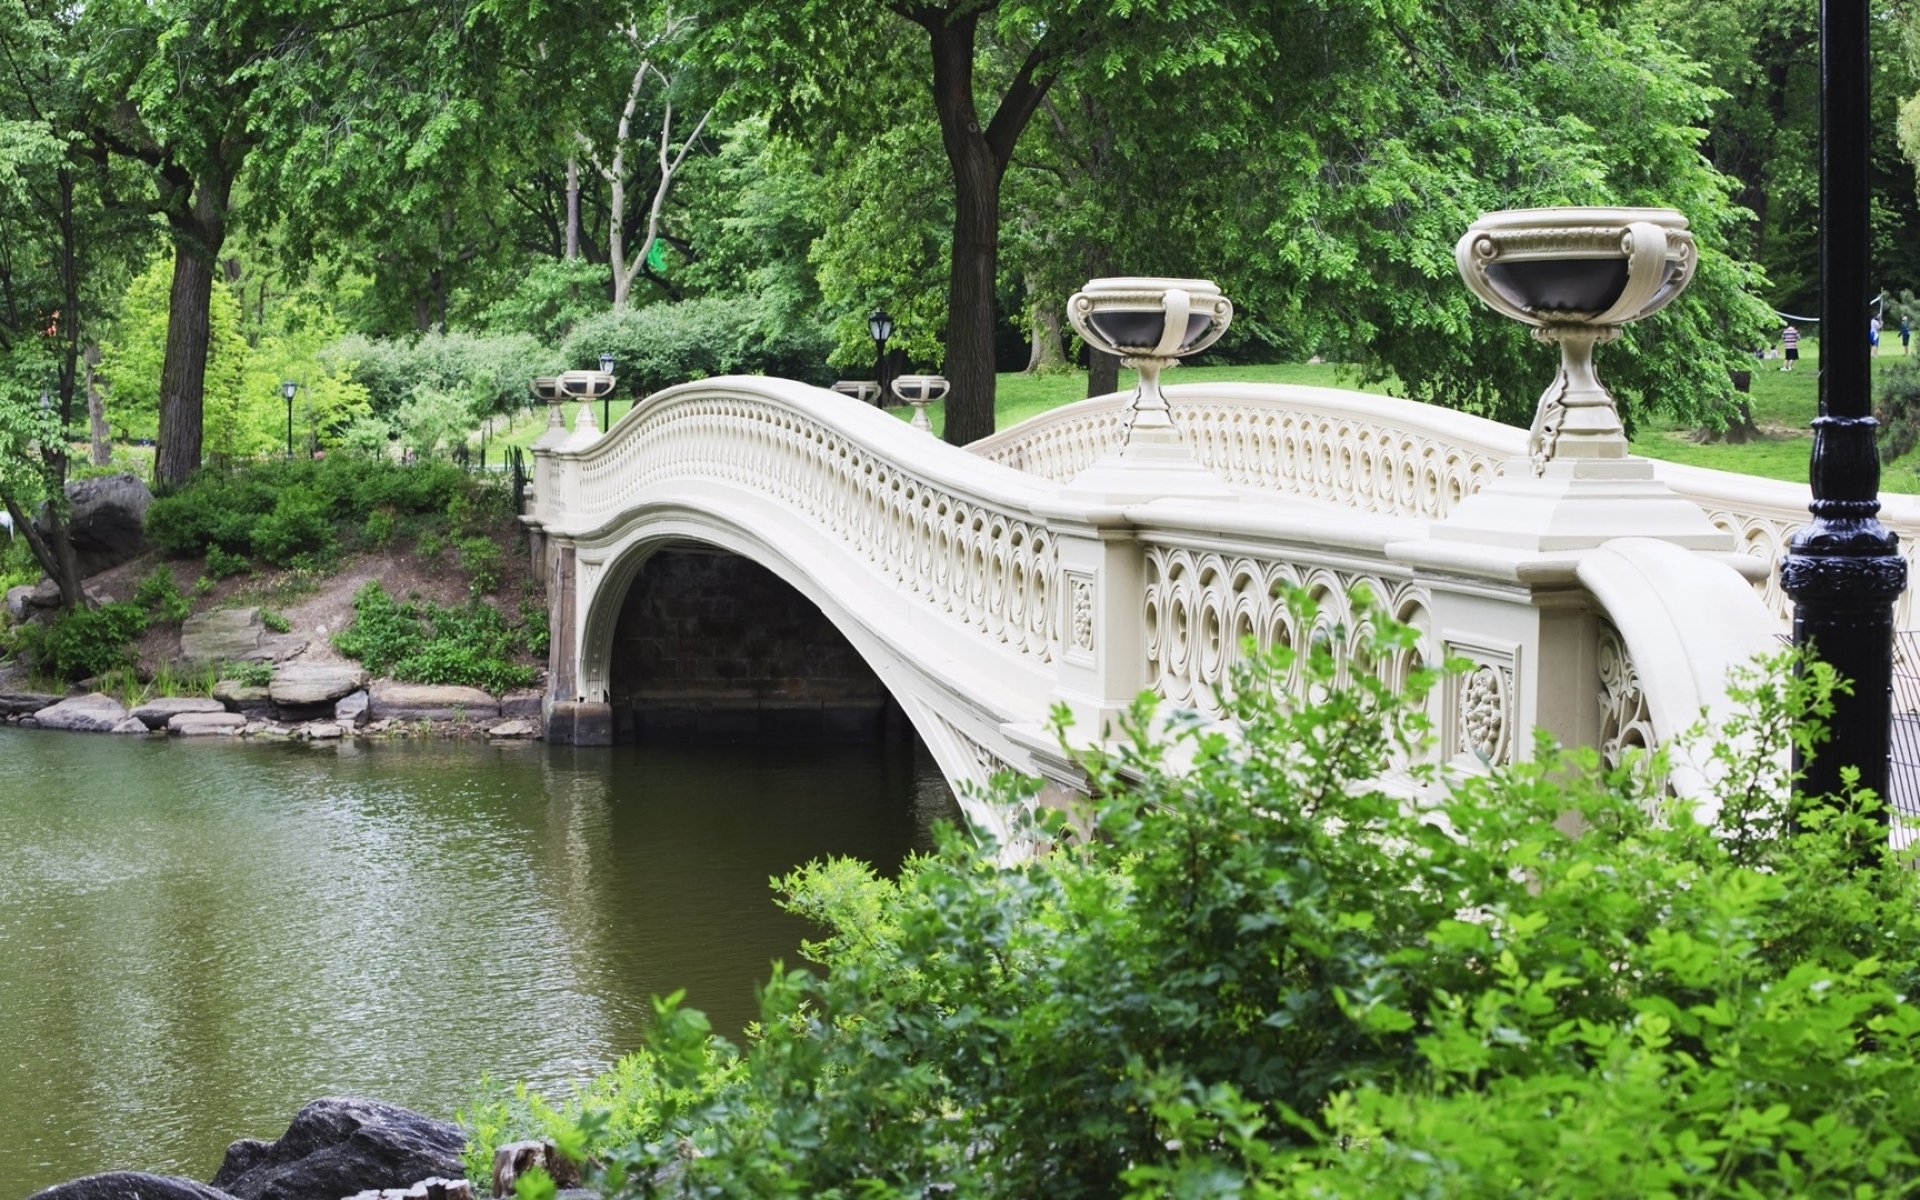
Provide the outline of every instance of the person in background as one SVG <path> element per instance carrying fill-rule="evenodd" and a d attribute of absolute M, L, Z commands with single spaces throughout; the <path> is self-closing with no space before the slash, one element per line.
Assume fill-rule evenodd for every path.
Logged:
<path fill-rule="evenodd" d="M 1882 326 L 1882 322 L 1879 316 L 1875 315 L 1870 318 L 1869 327 L 1869 334 L 1870 354 L 1877 356 Z"/>
<path fill-rule="evenodd" d="M 1911 324 L 1909 316 L 1903 313 L 1899 323 L 1899 334 L 1903 356 L 1910 353 Z"/>
<path fill-rule="evenodd" d="M 1799 354 L 1798 350 L 1800 335 L 1798 329 L 1791 322 L 1783 328 L 1781 339 L 1785 361 L 1780 371 L 1790 371 L 1798 360 Z"/>

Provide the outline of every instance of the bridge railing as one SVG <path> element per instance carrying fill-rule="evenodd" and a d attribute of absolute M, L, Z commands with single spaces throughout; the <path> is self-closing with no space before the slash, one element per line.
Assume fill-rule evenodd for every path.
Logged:
<path fill-rule="evenodd" d="M 951 447 L 883 413 L 797 382 L 758 378 L 721 378 L 670 389 L 644 401 L 606 432 L 540 451 L 534 523 L 549 537 L 607 558 L 648 512 L 722 506 L 761 526 L 761 543 L 802 545 L 847 607 L 911 612 L 890 652 L 910 663 L 936 626 L 943 646 L 974 648 L 973 677 L 1019 675 L 1018 685 L 975 695 L 964 714 L 978 758 L 1070 772 L 1043 728 L 1050 705 L 1064 703 L 1088 737 L 1108 726 L 1144 687 L 1173 703 L 1216 715 L 1244 638 L 1265 645 L 1339 636 L 1350 665 L 1399 681 L 1417 661 L 1465 660 L 1466 673 L 1431 698 L 1439 759 L 1470 771 L 1529 756 L 1535 728 L 1615 756 L 1627 746 L 1669 741 L 1711 703 L 1726 665 L 1767 644 L 1765 609 L 1726 562 L 1661 543 L 1603 546 L 1604 554 L 1531 556 L 1434 533 L 1452 507 L 1519 451 L 1520 433 L 1453 413 L 1322 389 L 1175 389 L 1174 412 L 1203 462 L 1247 489 L 1235 501 L 1165 498 L 1126 504 L 1077 493 L 1067 480 L 1117 436 L 1119 400 L 1095 400 L 1036 420 L 967 450 Z M 1348 597 L 1363 584 L 1388 615 L 1417 629 L 1420 645 L 1390 662 L 1361 662 L 1361 622 Z M 1322 605 L 1317 626 L 1301 630 L 1284 600 L 1288 585 L 1302 588 Z M 1703 613 L 1700 594 L 1755 619 Z M 583 623 L 592 598 L 583 595 L 567 619 Z M 559 688 L 590 674 L 569 669 L 554 674 Z M 584 624 L 555 644 L 585 645 Z M 609 576 L 580 576 L 585 592 Z"/>
<path fill-rule="evenodd" d="M 1166 388 L 1173 419 L 1202 463 L 1235 485 L 1369 512 L 1440 519 L 1499 473 L 1503 462 L 1526 458 L 1526 431 L 1474 416 L 1402 399 L 1346 390 L 1286 385 L 1200 384 Z M 1775 563 L 1792 534 L 1807 520 L 1808 486 L 1673 463 L 1655 462 L 1656 476 L 1702 508 L 1714 525 L 1733 534 L 1739 551 Z M 1042 414 L 969 447 L 985 458 L 1051 480 L 1066 481 L 1117 444 L 1126 393 L 1091 399 Z M 1880 518 L 1901 537 L 1901 551 L 1920 579 L 1920 496 L 1884 495 Z M 1777 572 L 1769 571 L 1759 586 L 1766 604 L 1783 622 L 1790 617 L 1790 602 L 1778 588 Z M 1912 590 L 1901 601 L 1895 617 L 1903 629 L 1916 625 Z"/>

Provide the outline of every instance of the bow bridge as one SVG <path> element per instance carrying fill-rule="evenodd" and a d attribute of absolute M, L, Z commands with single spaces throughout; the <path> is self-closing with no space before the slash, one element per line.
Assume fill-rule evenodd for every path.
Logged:
<path fill-rule="evenodd" d="M 587 405 L 565 441 L 538 449 L 531 514 L 553 608 L 548 736 L 558 741 L 603 742 L 614 732 L 614 635 L 630 590 L 659 551 L 697 545 L 752 560 L 800 593 L 873 671 L 955 785 L 1010 767 L 1071 786 L 1075 774 L 1044 727 L 1052 705 L 1065 702 L 1082 731 L 1100 730 L 1141 690 L 1209 712 L 1245 639 L 1292 644 L 1316 632 L 1295 628 L 1279 586 L 1297 585 L 1320 599 L 1324 629 L 1349 629 L 1347 595 L 1360 583 L 1421 636 L 1420 655 L 1465 658 L 1468 673 L 1433 697 L 1438 756 L 1467 771 L 1527 756 L 1536 728 L 1615 758 L 1625 747 L 1659 745 L 1724 703 L 1726 669 L 1774 646 L 1786 618 L 1771 562 L 1805 514 L 1806 488 L 1678 466 L 1645 464 L 1641 478 L 1616 481 L 1615 530 L 1585 526 L 1564 535 L 1535 523 L 1498 486 L 1527 461 L 1527 432 L 1411 402 L 1323 388 L 1200 385 L 1167 389 L 1172 428 L 1217 492 L 1174 470 L 1169 495 L 1125 495 L 1083 480 L 1123 444 L 1130 396 L 1114 395 L 1058 409 L 962 450 L 836 393 L 776 379 L 735 377 L 688 384 L 649 397 L 600 435 Z M 1631 503 L 1651 495 L 1689 511 L 1640 529 Z M 1902 533 L 1920 533 L 1920 506 L 1896 497 L 1887 516 Z M 959 790 L 971 819 L 997 830 L 1002 821 Z M 1698 781 L 1683 761 L 1674 781 L 1684 791 Z"/>

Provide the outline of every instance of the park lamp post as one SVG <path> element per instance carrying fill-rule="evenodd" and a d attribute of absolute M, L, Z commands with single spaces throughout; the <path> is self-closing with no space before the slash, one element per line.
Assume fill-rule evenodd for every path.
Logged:
<path fill-rule="evenodd" d="M 612 375 L 615 367 L 616 357 L 611 351 L 603 351 L 598 358 L 600 370 L 605 374 Z M 611 388 L 603 399 L 602 430 L 610 429 L 610 404 Z"/>
<path fill-rule="evenodd" d="M 286 407 L 286 457 L 290 462 L 292 455 L 293 402 L 298 386 L 295 381 L 288 380 L 281 383 L 280 388 Z"/>
<path fill-rule="evenodd" d="M 1810 652 L 1852 683 L 1851 693 L 1834 696 L 1829 740 L 1807 755 L 1795 748 L 1800 793 L 1811 798 L 1839 794 L 1844 767 L 1858 768 L 1860 786 L 1889 797 L 1894 603 L 1907 584 L 1907 566 L 1898 551 L 1898 538 L 1877 519 L 1880 470 L 1871 393 L 1871 365 L 1862 316 L 1870 299 L 1869 0 L 1823 0 L 1820 9 L 1821 156 L 1820 297 L 1823 337 L 1810 466 L 1811 520 L 1794 535 L 1780 565 L 1780 586 L 1794 601 L 1793 637 L 1796 648 Z"/>
<path fill-rule="evenodd" d="M 876 308 L 870 315 L 868 321 L 869 332 L 876 346 L 876 383 L 878 387 L 875 402 L 875 406 L 882 406 L 888 390 L 888 383 L 885 372 L 885 348 L 894 331 L 894 321 L 883 308 Z"/>

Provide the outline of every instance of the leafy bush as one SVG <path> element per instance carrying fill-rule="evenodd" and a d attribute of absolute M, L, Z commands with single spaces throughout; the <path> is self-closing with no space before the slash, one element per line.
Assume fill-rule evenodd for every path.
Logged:
<path fill-rule="evenodd" d="M 281 494 L 273 510 L 256 521 L 251 537 L 253 547 L 261 557 L 276 564 L 287 565 L 302 555 L 326 555 L 333 547 L 333 522 L 321 497 L 301 492 L 287 492 Z"/>
<path fill-rule="evenodd" d="M 551 634 L 548 614 L 543 604 L 533 600 L 523 600 L 520 605 L 521 627 L 521 641 L 524 652 L 530 656 L 545 660 L 549 655 Z"/>
<path fill-rule="evenodd" d="M 527 403 L 530 376 L 556 373 L 561 367 L 550 345 L 520 333 L 489 335 L 435 331 L 410 339 L 374 339 L 354 334 L 342 339 L 323 353 L 322 360 L 347 366 L 355 380 L 365 387 L 374 413 L 391 418 L 421 387 L 454 396 L 460 405 L 475 413 L 504 412 Z"/>
<path fill-rule="evenodd" d="M 204 565 L 207 575 L 215 580 L 252 572 L 251 563 L 246 557 L 232 553 L 217 544 L 207 546 Z"/>
<path fill-rule="evenodd" d="M 471 591 L 476 594 L 491 593 L 498 589 L 504 577 L 502 555 L 499 544 L 485 535 L 457 539 L 455 545 L 461 569 L 469 574 Z"/>
<path fill-rule="evenodd" d="M 191 603 L 180 591 L 171 571 L 164 566 L 157 566 L 137 584 L 132 602 L 155 620 L 165 622 L 183 621 L 191 612 Z"/>
<path fill-rule="evenodd" d="M 811 864 L 782 881 L 786 906 L 825 931 L 803 949 L 826 973 L 774 969 L 746 1048 L 735 1049 L 669 997 L 641 1053 L 572 1105 L 539 1107 L 528 1096 L 477 1107 L 468 1121 L 501 1137 L 545 1133 L 593 1167 L 610 1194 L 648 1194 L 662 1170 L 682 1195 L 1230 1196 L 1844 1196 L 1909 1194 L 1920 1180 L 1920 882 L 1873 850 L 1887 838 L 1867 799 L 1791 801 L 1772 752 L 1810 734 L 1797 717 L 1828 710 L 1832 673 L 1812 663 L 1796 678 L 1783 661 L 1742 690 L 1745 715 L 1720 737 L 1717 822 L 1647 793 L 1635 763 L 1609 772 L 1589 750 L 1435 785 L 1417 798 L 1374 782 L 1426 729 L 1418 704 L 1436 676 L 1416 669 L 1403 699 L 1369 675 L 1344 681 L 1323 644 L 1298 663 L 1283 649 L 1238 671 L 1226 729 L 1142 702 L 1118 751 L 1084 756 L 1094 803 L 1090 838 L 1050 813 L 1032 823 L 1035 853 L 1013 863 L 955 833 L 891 882 L 850 861 Z M 1373 662 L 1409 651 L 1407 632 L 1382 625 L 1369 635 Z M 996 798 L 1016 809 L 1034 802 L 1038 783 L 999 782 Z"/>
<path fill-rule="evenodd" d="M 289 619 L 279 612 L 272 609 L 262 608 L 259 613 L 263 627 L 272 632 L 282 634 L 290 632 L 292 627 Z"/>
<path fill-rule="evenodd" d="M 77 680 L 101 675 L 133 664 L 131 644 L 148 626 L 148 614 L 138 602 L 127 601 L 61 612 L 45 622 L 24 625 L 17 638 L 38 671 L 60 679 Z"/>
<path fill-rule="evenodd" d="M 396 529 L 396 520 L 392 509 L 383 507 L 376 509 L 369 513 L 362 527 L 362 537 L 367 545 L 375 547 L 384 547 L 391 543 Z"/>
<path fill-rule="evenodd" d="M 332 639 L 338 652 L 361 662 L 371 672 L 410 682 L 472 686 L 496 693 L 526 686 L 536 677 L 533 668 L 510 661 L 515 649 L 515 631 L 508 628 L 497 610 L 476 599 L 458 607 L 443 607 L 429 603 L 396 601 L 377 580 L 367 582 L 354 597 L 355 618 Z"/>
<path fill-rule="evenodd" d="M 613 351 L 622 394 L 644 395 L 678 383 L 725 374 L 766 374 L 825 384 L 836 376 L 825 359 L 831 344 L 821 327 L 793 323 L 774 305 L 754 295 L 711 295 L 682 301 L 604 313 L 579 323 L 561 348 L 566 363 L 581 367 L 595 366 L 601 351 Z"/>
<path fill-rule="evenodd" d="M 261 688 L 269 686 L 272 681 L 273 671 L 272 663 L 260 661 L 248 660 L 244 661 L 226 663 L 223 668 L 223 675 L 244 687 Z"/>
<path fill-rule="evenodd" d="M 1878 396 L 1875 415 L 1880 424 L 1879 446 L 1882 462 L 1891 462 L 1908 454 L 1920 441 L 1920 362 L 1905 356 L 1891 360 L 1877 372 Z"/>

